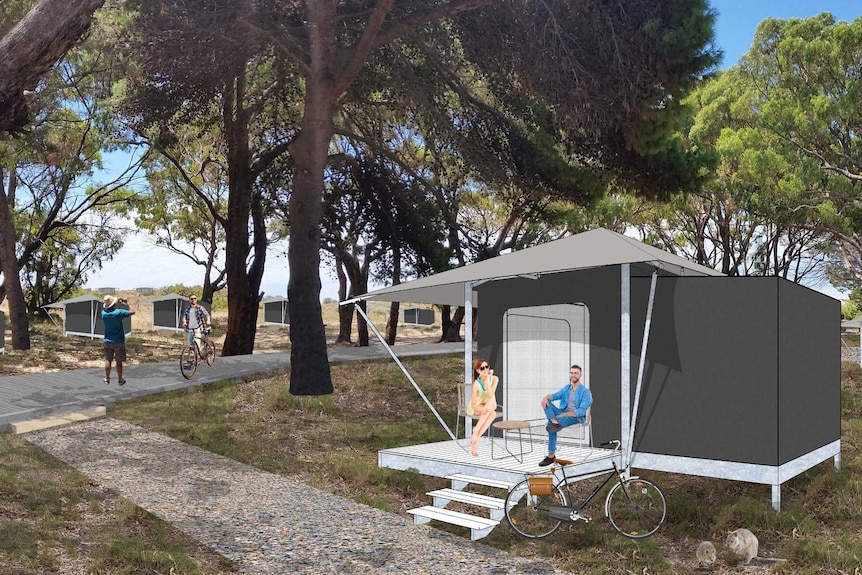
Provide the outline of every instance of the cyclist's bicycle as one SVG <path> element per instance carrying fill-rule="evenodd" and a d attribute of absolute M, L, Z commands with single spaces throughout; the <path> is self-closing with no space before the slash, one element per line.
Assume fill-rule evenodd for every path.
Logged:
<path fill-rule="evenodd" d="M 571 461 L 557 459 L 556 463 L 561 466 L 563 477 L 555 483 L 554 465 L 547 471 L 531 474 L 523 481 L 512 487 L 507 496 L 505 506 L 506 519 L 514 531 L 527 538 L 540 538 L 548 536 L 555 532 L 563 522 L 571 523 L 588 522 L 592 520 L 583 512 L 585 508 L 608 483 L 616 479 L 605 500 L 604 512 L 613 527 L 624 536 L 635 539 L 645 538 L 655 533 L 666 520 L 666 500 L 660 488 L 653 482 L 637 477 L 625 477 L 627 471 L 612 460 L 613 467 L 604 471 L 592 472 L 571 476 L 566 475 L 566 467 Z M 606 472 L 608 476 L 581 502 L 567 502 L 566 487 L 569 482 L 588 476 L 600 475 Z M 612 446 L 619 452 L 620 442 L 616 440 L 601 445 Z"/>
<path fill-rule="evenodd" d="M 192 331 L 198 332 L 201 343 L 198 345 L 198 337 L 193 337 L 193 343 L 185 346 L 181 354 L 180 363 L 181 373 L 185 379 L 191 379 L 195 374 L 199 363 L 202 358 L 210 367 L 214 363 L 216 352 L 215 344 L 207 339 L 205 336 L 211 332 L 211 327 L 205 326 L 196 328 Z"/>

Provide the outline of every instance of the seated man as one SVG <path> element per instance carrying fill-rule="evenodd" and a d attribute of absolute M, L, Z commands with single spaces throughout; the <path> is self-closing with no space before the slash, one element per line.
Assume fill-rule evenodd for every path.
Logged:
<path fill-rule="evenodd" d="M 555 461 L 555 452 L 558 432 L 568 426 L 585 423 L 587 410 L 592 404 L 592 396 L 590 390 L 581 384 L 582 368 L 576 364 L 570 367 L 570 382 L 552 395 L 545 395 L 540 402 L 549 421 L 546 428 L 548 432 L 548 455 L 538 465 L 547 466 Z M 555 406 L 551 401 L 560 401 L 560 407 Z"/>

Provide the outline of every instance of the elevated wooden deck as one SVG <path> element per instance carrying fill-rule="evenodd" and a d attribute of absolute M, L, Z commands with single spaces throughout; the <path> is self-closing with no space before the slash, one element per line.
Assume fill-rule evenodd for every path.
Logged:
<path fill-rule="evenodd" d="M 523 480 L 527 474 L 547 470 L 537 465 L 545 457 L 547 445 L 545 438 L 533 437 L 532 442 L 532 453 L 525 453 L 523 462 L 519 462 L 520 452 L 516 440 L 509 438 L 509 450 L 519 456 L 513 456 L 505 450 L 502 438 L 494 437 L 494 460 L 491 455 L 491 439 L 483 436 L 479 448 L 479 456 L 473 457 L 470 453 L 469 439 L 462 439 L 385 449 L 378 452 L 378 466 L 385 468 L 403 470 L 414 469 L 422 474 L 437 477 L 445 477 L 456 474 L 462 474 L 513 483 Z M 593 447 L 581 447 L 560 442 L 556 454 L 558 458 L 571 460 L 575 463 L 567 469 L 567 475 L 599 472 L 612 468 L 611 459 L 619 453 L 609 449 Z M 524 437 L 524 452 L 530 452 L 529 440 Z"/>

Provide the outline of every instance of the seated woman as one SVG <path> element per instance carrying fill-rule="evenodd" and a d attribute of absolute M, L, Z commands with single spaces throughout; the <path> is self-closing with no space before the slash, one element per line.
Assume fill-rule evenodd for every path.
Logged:
<path fill-rule="evenodd" d="M 471 452 L 472 456 L 478 456 L 478 443 L 481 436 L 488 428 L 497 416 L 496 410 L 497 406 L 495 396 L 496 388 L 500 379 L 494 375 L 487 361 L 480 358 L 474 362 L 473 375 L 474 379 L 471 396 L 469 414 L 478 418 L 471 437 Z"/>

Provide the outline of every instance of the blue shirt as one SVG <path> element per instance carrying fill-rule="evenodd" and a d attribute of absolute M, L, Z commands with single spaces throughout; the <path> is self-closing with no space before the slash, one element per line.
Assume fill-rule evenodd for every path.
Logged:
<path fill-rule="evenodd" d="M 550 396 L 551 400 L 560 402 L 560 407 L 564 412 L 573 411 L 579 417 L 585 417 L 587 410 L 592 404 L 593 400 L 590 390 L 580 383 L 575 389 L 571 389 L 573 384 L 569 383 Z"/>
<path fill-rule="evenodd" d="M 106 343 L 125 343 L 125 332 L 122 320 L 126 317 L 130 317 L 132 315 L 130 310 L 114 308 L 107 310 L 102 309 L 101 316 L 104 324 L 105 332 L 103 341 Z"/>

